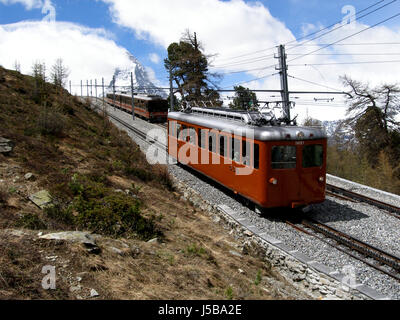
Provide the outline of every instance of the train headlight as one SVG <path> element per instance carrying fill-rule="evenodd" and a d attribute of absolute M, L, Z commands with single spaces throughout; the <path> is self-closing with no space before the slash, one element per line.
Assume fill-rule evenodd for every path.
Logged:
<path fill-rule="evenodd" d="M 278 180 L 275 178 L 271 178 L 269 181 L 270 184 L 277 185 L 278 184 Z"/>
<path fill-rule="evenodd" d="M 319 176 L 319 182 L 323 183 L 325 180 L 325 178 L 321 176 L 320 178 Z"/>

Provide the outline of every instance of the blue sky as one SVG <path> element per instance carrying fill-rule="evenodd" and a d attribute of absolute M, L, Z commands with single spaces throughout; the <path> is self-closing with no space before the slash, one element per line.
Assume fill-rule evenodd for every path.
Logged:
<path fill-rule="evenodd" d="M 68 29 L 67 35 L 71 35 L 80 28 L 89 28 L 90 32 L 79 30 L 85 40 L 88 33 L 97 40 L 96 45 L 102 47 L 112 47 L 109 54 L 116 57 L 114 62 L 122 60 L 115 53 L 121 48 L 125 48 L 135 56 L 152 74 L 159 85 L 167 85 L 167 77 L 162 61 L 166 56 L 166 46 L 173 41 L 178 41 L 181 33 L 187 28 L 198 32 L 199 36 L 209 53 L 218 54 L 215 65 L 244 60 L 229 58 L 277 45 L 304 35 L 304 29 L 307 24 L 311 32 L 340 21 L 345 16 L 342 12 L 343 6 L 352 5 L 358 11 L 378 2 L 380 0 L 338 0 L 334 1 L 310 0 L 270 0 L 252 1 L 230 0 L 200 0 L 194 1 L 182 0 L 164 1 L 154 0 L 148 1 L 100 0 L 0 0 L 0 27 L 16 23 L 20 29 L 22 21 L 41 21 L 43 17 L 41 5 L 47 1 L 55 8 L 57 22 L 62 30 Z M 221 72 L 227 72 L 220 86 L 225 87 L 238 82 L 268 75 L 267 71 L 261 71 L 232 74 L 228 72 L 258 68 L 277 62 L 272 57 L 271 60 L 233 68 L 226 68 Z M 340 84 L 337 78 L 349 69 L 335 69 L 335 75 L 328 69 L 314 67 L 303 71 L 292 70 L 292 74 L 337 88 Z M 360 38 L 350 39 L 355 42 L 370 40 L 377 42 L 392 39 L 400 35 L 400 16 L 382 25 L 383 29 Z M 356 29 L 372 25 L 400 11 L 399 1 L 357 22 Z M 279 87 L 279 79 L 273 78 L 248 84 L 254 88 Z M 335 40 L 353 31 L 341 29 L 331 36 L 320 39 L 322 43 Z M 365 74 L 364 68 L 352 69 L 353 74 L 364 79 L 373 78 L 377 73 L 372 70 L 371 74 Z M 292 90 L 317 89 L 294 81 L 290 83 Z M 7 46 L 15 45 L 10 34 L 16 30 L 6 30 Z M 35 26 L 24 27 L 25 32 L 38 32 Z M 75 70 L 81 66 L 75 66 L 76 60 L 72 56 L 69 60 Z M 77 82 L 83 73 L 75 72 L 73 81 Z M 111 68 L 112 61 L 107 61 L 109 68 L 103 67 L 104 73 Z M 10 68 L 11 58 L 6 62 L 0 62 Z M 260 57 L 260 53 L 244 57 L 251 58 Z M 380 5 L 390 3 L 392 0 L 384 0 Z M 326 62 L 320 56 L 315 62 Z M 392 48 L 379 48 L 381 53 Z M 104 37 L 99 33 L 99 29 L 107 33 Z M 335 57 L 330 57 L 329 62 L 337 61 Z M 90 57 L 89 49 L 82 48 Z M 275 49 L 264 54 L 274 54 Z M 150 55 L 158 57 L 153 62 Z M 234 27 L 230 35 L 230 25 Z M 54 37 L 45 41 L 55 41 Z M 303 52 L 307 52 L 308 48 L 302 48 Z M 25 61 L 23 57 L 14 59 Z M 59 23 L 68 21 L 69 25 Z M 363 51 L 370 48 L 359 48 Z M 73 55 L 74 51 L 65 54 Z M 357 56 L 349 58 L 357 60 Z M 100 75 L 94 72 L 94 77 Z M 106 78 L 111 76 L 105 73 Z M 80 46 L 80 41 L 75 46 Z"/>

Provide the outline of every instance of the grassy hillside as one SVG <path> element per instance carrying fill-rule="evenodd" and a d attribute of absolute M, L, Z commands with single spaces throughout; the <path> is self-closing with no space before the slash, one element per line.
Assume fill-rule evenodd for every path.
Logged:
<path fill-rule="evenodd" d="M 63 90 L 33 78 L 0 67 L 0 136 L 11 140 L 15 147 L 9 155 L 0 154 L 0 299 L 90 299 L 91 289 L 96 289 L 100 299 L 281 299 L 308 298 L 283 281 L 261 258 L 241 251 L 239 243 L 210 219 L 209 215 L 181 200 L 181 195 L 174 191 L 166 168 L 162 166 L 150 166 L 138 147 L 125 133 L 118 130 L 104 117 L 96 113 Z M 78 243 L 40 239 L 39 235 L 54 232 L 77 230 L 94 232 L 100 252 L 92 253 Z M 44 276 L 41 271 L 45 265 L 56 266 L 57 290 L 44 290 L 40 284 Z M 42 190 L 47 190 L 51 195 L 53 205 L 43 210 L 33 204 L 28 197 Z"/>

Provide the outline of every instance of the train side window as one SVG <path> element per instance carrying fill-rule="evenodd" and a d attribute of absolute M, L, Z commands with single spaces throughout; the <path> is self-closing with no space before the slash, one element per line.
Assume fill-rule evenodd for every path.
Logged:
<path fill-rule="evenodd" d="M 272 155 L 271 161 L 272 169 L 294 169 L 296 168 L 297 156 L 297 151 L 296 146 L 273 146 L 272 149 L 271 155 Z"/>
<path fill-rule="evenodd" d="M 215 153 L 216 153 L 217 147 L 217 140 L 216 133 L 214 132 L 210 132 L 209 135 L 209 151 Z"/>
<path fill-rule="evenodd" d="M 239 139 L 233 138 L 231 140 L 231 160 L 236 161 L 234 162 L 240 163 L 240 150 L 241 142 Z"/>
<path fill-rule="evenodd" d="M 309 145 L 303 147 L 303 168 L 321 167 L 323 164 L 323 160 L 324 154 L 323 145 Z"/>
<path fill-rule="evenodd" d="M 258 144 L 254 144 L 254 167 L 255 169 L 259 169 L 260 157 L 260 148 Z"/>
<path fill-rule="evenodd" d="M 249 166 L 250 166 L 250 151 L 251 153 L 250 146 L 250 142 L 243 140 L 242 143 L 242 164 Z"/>
<path fill-rule="evenodd" d="M 176 123 L 177 125 L 176 121 L 169 121 L 169 135 L 176 138 L 176 132 L 177 134 L 176 127 Z"/>
<path fill-rule="evenodd" d="M 181 136 L 182 129 L 182 125 L 178 123 L 177 124 L 177 138 L 180 140 L 182 140 L 182 134 Z"/>
<path fill-rule="evenodd" d="M 203 147 L 202 140 L 203 142 L 202 137 L 202 131 L 201 129 L 197 129 L 198 145 L 200 148 Z"/>
<path fill-rule="evenodd" d="M 228 140 L 226 136 L 222 135 L 220 135 L 220 155 L 224 157 L 227 157 L 228 152 Z"/>
<path fill-rule="evenodd" d="M 189 143 L 193 145 L 196 145 L 196 132 L 195 128 L 191 127 L 189 127 Z"/>
<path fill-rule="evenodd" d="M 180 135 L 179 134 L 180 140 L 185 141 L 186 141 L 187 135 L 187 126 L 183 125 L 182 124 Z"/>
<path fill-rule="evenodd" d="M 199 142 L 199 144 L 202 148 L 206 149 L 207 134 L 208 130 L 204 129 L 200 129 L 201 133 L 199 136 L 201 140 L 201 145 Z"/>

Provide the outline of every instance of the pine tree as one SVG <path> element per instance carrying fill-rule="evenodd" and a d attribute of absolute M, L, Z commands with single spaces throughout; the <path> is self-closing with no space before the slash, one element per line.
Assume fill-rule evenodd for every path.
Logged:
<path fill-rule="evenodd" d="M 187 30 L 181 39 L 179 43 L 172 43 L 168 48 L 168 58 L 164 60 L 164 64 L 167 71 L 171 72 L 172 80 L 177 87 L 177 90 L 180 95 L 184 105 L 188 103 L 201 105 L 203 102 L 209 105 L 222 104 L 218 93 L 215 89 L 217 87 L 214 82 L 218 80 L 218 75 L 210 73 L 208 67 L 208 57 L 203 53 L 202 45 L 197 39 L 196 33 L 193 35 Z"/>
<path fill-rule="evenodd" d="M 228 104 L 231 109 L 242 110 L 257 110 L 258 106 L 259 106 L 258 101 L 256 94 L 249 89 L 242 86 L 235 86 L 234 88 L 235 92 L 235 96 L 232 103 Z"/>

